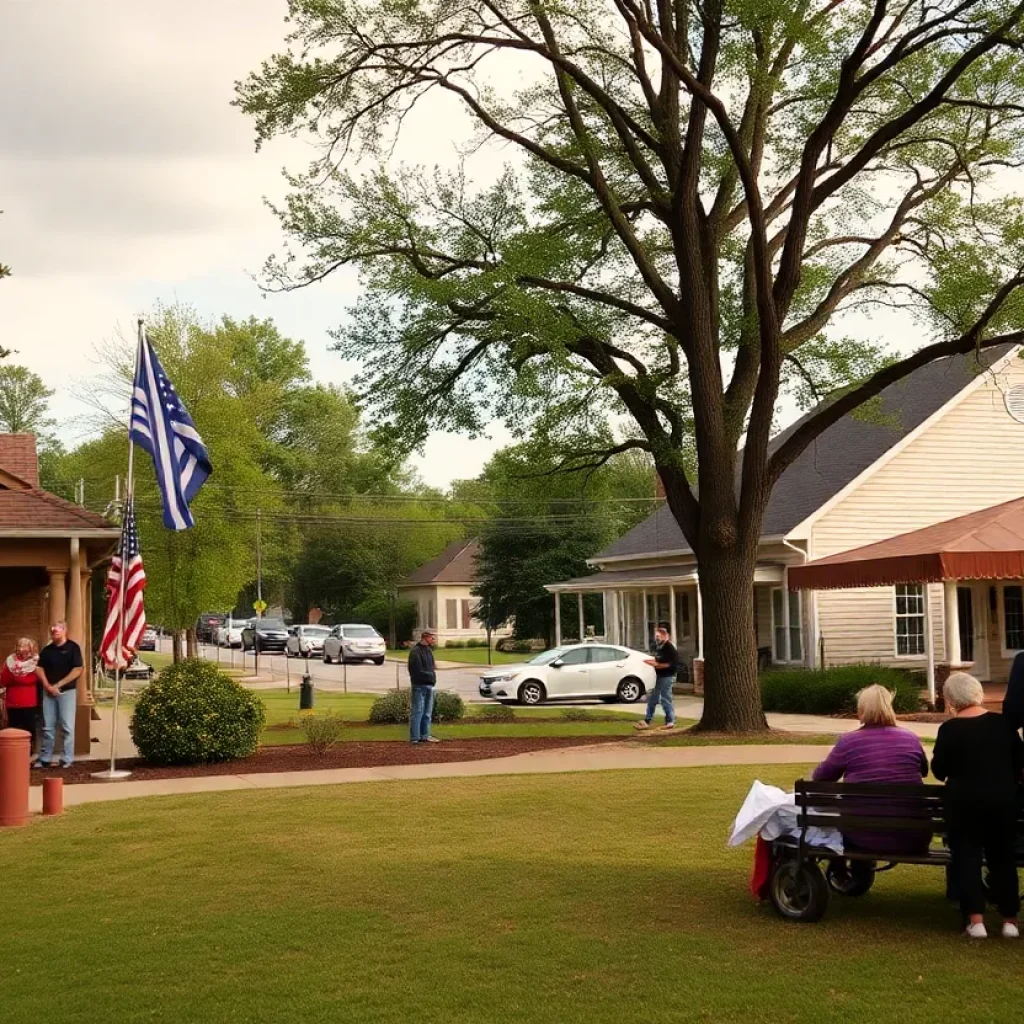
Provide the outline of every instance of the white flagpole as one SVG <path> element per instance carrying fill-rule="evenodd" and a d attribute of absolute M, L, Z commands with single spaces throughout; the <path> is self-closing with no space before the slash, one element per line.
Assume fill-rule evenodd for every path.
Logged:
<path fill-rule="evenodd" d="M 110 765 L 108 770 L 93 773 L 92 777 L 109 781 L 125 779 L 131 776 L 131 771 L 116 769 L 116 759 L 119 704 L 120 700 L 122 675 L 121 662 L 124 643 L 125 615 L 124 604 L 127 574 L 127 564 L 124 541 L 127 509 L 131 508 L 134 491 L 134 444 L 131 437 L 132 403 L 134 399 L 134 389 L 139 370 L 143 340 L 143 320 L 139 318 L 135 362 L 129 404 L 129 449 L 127 477 L 122 515 L 121 555 L 122 563 L 119 581 L 118 630 L 117 657 L 115 664 L 115 691 L 111 722 Z"/>

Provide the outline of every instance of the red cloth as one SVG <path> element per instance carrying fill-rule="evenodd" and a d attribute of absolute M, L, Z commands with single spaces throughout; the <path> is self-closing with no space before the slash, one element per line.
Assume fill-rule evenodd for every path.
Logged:
<path fill-rule="evenodd" d="M 770 879 L 771 865 L 771 844 L 758 835 L 756 840 L 753 870 L 750 882 L 750 891 L 759 900 L 767 900 L 769 893 L 768 888 Z"/>
<path fill-rule="evenodd" d="M 6 696 L 5 701 L 8 709 L 25 708 L 35 708 L 37 704 L 37 689 L 38 681 L 34 672 L 27 675 L 17 675 L 11 671 L 5 661 L 0 674 L 0 687 L 6 687 Z"/>

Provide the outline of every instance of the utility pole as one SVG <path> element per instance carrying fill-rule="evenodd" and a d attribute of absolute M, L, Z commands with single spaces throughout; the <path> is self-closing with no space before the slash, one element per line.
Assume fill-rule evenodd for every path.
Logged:
<path fill-rule="evenodd" d="M 257 577 L 257 600 L 254 604 L 258 619 L 262 619 L 263 615 L 262 586 L 261 541 L 261 510 L 258 506 L 256 520 L 256 555 Z M 254 665 L 254 674 L 258 679 L 259 669 L 259 633 L 254 628 L 253 635 Z"/>

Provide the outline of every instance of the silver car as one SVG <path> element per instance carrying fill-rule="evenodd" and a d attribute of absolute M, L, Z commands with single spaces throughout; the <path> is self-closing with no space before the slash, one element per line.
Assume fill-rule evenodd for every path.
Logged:
<path fill-rule="evenodd" d="M 324 640 L 322 659 L 324 663 L 338 662 L 342 663 L 369 660 L 380 666 L 385 662 L 386 644 L 384 639 L 372 626 L 364 624 L 341 624 L 332 628 L 328 637 Z"/>
<path fill-rule="evenodd" d="M 330 634 L 331 630 L 327 626 L 313 625 L 298 625 L 289 629 L 289 634 L 286 644 L 286 655 L 293 657 L 319 657 L 323 655 L 324 642 Z"/>

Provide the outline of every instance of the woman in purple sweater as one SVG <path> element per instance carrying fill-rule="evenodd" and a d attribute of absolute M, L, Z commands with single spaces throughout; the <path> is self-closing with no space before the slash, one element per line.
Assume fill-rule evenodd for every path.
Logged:
<path fill-rule="evenodd" d="M 812 777 L 816 781 L 842 781 L 859 783 L 921 784 L 928 771 L 928 762 L 920 741 L 913 733 L 897 726 L 890 693 L 879 684 L 860 690 L 857 701 L 858 717 L 862 724 L 861 728 L 843 735 L 825 760 L 815 770 Z M 887 833 L 854 833 L 843 835 L 847 844 L 877 853 L 914 852 L 925 849 L 930 838 L 906 832 Z M 897 800 L 883 804 L 862 806 L 863 798 L 857 798 L 857 810 L 885 817 L 899 817 L 901 813 Z"/>

